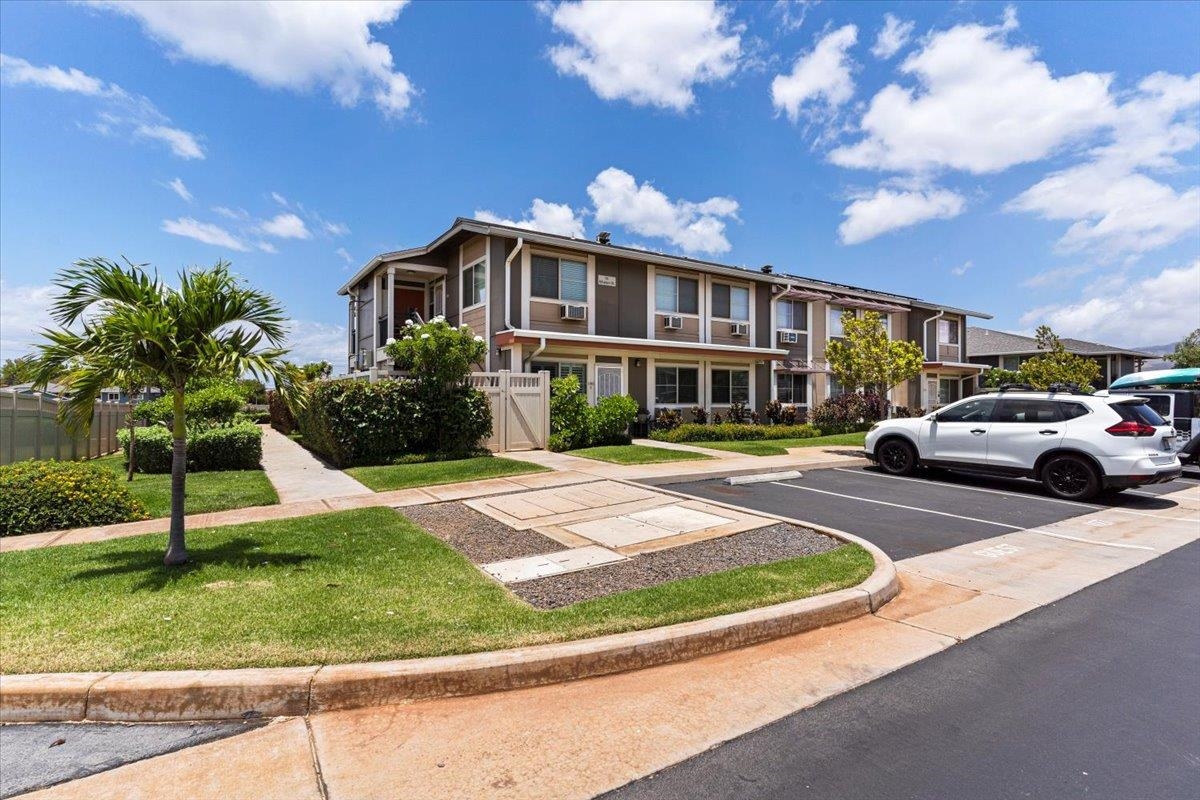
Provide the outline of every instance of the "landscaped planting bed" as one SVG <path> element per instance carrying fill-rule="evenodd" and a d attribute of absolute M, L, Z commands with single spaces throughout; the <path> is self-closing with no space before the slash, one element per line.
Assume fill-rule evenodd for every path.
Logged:
<path fill-rule="evenodd" d="M 460 502 L 446 502 L 406 507 L 400 510 L 406 517 L 448 544 L 476 564 L 480 564 L 565 550 L 565 546 L 533 530 L 517 530 L 471 508 Z"/>
<path fill-rule="evenodd" d="M 529 605 L 487 576 L 452 548 L 391 509 L 374 508 L 188 532 L 191 564 L 168 569 L 161 565 L 164 534 L 0 554 L 0 649 L 5 673 L 65 671 L 256 667 L 381 660 L 465 653 L 584 638 L 687 621 L 805 597 L 859 584 L 873 572 L 872 555 L 853 544 L 818 554 L 666 583 L 543 611 Z"/>

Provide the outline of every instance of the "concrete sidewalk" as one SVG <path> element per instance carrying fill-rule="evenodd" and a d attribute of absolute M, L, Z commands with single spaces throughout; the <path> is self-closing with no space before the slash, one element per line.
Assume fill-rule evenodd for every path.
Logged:
<path fill-rule="evenodd" d="M 277 492 L 281 504 L 318 500 L 339 497 L 373 494 L 373 491 L 342 471 L 325 463 L 308 450 L 268 425 L 259 425 L 263 432 L 262 449 L 262 468 Z"/>
<path fill-rule="evenodd" d="M 899 562 L 905 593 L 872 616 L 751 647 L 630 673 L 518 691 L 317 715 L 308 719 L 281 720 L 260 731 L 139 762 L 30 795 L 37 798 L 269 798 L 586 798 L 616 787 L 919 660 L 1002 623 L 1200 538 L 1199 488 L 1177 493 L 1180 504 L 1171 512 L 1136 518 L 1108 509 L 1034 531 L 1018 532 Z"/>

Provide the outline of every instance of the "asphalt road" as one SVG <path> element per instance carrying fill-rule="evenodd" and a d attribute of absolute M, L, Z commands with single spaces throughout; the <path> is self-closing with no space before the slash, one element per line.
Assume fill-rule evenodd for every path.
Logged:
<path fill-rule="evenodd" d="M 675 798 L 835 799 L 858 800 L 913 798 L 933 799 L 1086 798 L 1125 800 L 1196 798 L 1200 773 L 1200 543 L 1196 542 L 990 631 L 858 689 L 791 716 L 604 796 L 610 800 L 639 800 Z"/>
<path fill-rule="evenodd" d="M 859 535 L 878 545 L 895 561 L 1023 529 L 1041 526 L 1111 507 L 1148 513 L 1175 505 L 1168 494 L 1197 484 L 1192 481 L 1154 485 L 1116 495 L 1105 495 L 1090 503 L 1077 503 L 1052 499 L 1036 481 L 996 478 L 941 471 L 912 478 L 891 477 L 872 467 L 850 467 L 806 471 L 801 479 L 781 482 L 727 486 L 719 479 L 669 485 L 671 490 L 794 518 Z"/>

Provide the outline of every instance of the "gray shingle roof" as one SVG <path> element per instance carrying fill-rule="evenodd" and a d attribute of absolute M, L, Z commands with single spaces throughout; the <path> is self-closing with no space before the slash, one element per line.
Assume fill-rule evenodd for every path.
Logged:
<path fill-rule="evenodd" d="M 1033 354 L 1039 352 L 1035 338 L 970 325 L 967 329 L 967 358 L 978 356 L 995 356 Z M 1063 337 L 1061 341 L 1068 352 L 1091 356 L 1114 355 L 1126 355 L 1138 358 L 1154 358 L 1155 354 L 1109 345 Z"/>

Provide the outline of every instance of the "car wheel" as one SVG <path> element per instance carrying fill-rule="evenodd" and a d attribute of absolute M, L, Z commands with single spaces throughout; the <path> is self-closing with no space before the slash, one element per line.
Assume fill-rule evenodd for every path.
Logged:
<path fill-rule="evenodd" d="M 893 475 L 906 475 L 912 473 L 918 465 L 917 455 L 913 447 L 902 439 L 888 439 L 880 445 L 878 451 L 878 462 L 881 468 L 886 472 Z"/>
<path fill-rule="evenodd" d="M 1062 455 L 1054 457 L 1044 465 L 1042 472 L 1043 484 L 1052 495 L 1067 500 L 1088 500 L 1100 491 L 1100 479 L 1091 463 L 1081 457 L 1072 455 Z"/>

